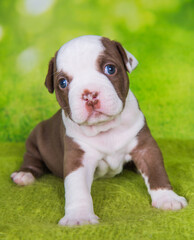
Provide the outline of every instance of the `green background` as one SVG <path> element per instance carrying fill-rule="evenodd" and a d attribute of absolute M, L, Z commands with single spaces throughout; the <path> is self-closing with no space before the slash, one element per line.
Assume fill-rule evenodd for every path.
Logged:
<path fill-rule="evenodd" d="M 114 0 L 53 0 L 47 10 L 38 14 L 32 10 L 41 9 L 40 1 L 31 0 L 34 4 L 28 9 L 27 0 L 0 0 L 0 172 L 0 184 L 1 188 L 0 197 L 0 239 L 165 239 L 194 239 L 193 225 L 194 205 L 194 172 L 193 168 L 194 148 L 194 121 L 193 74 L 194 57 L 193 53 L 194 29 L 194 2 L 190 0 L 122 0 L 118 1 Z M 114 179 L 95 181 L 92 189 L 95 211 L 101 220 L 99 225 L 73 228 L 62 228 L 57 225 L 57 221 L 63 216 L 64 200 L 64 192 L 62 180 L 50 175 L 42 178 L 33 185 L 23 188 L 14 185 L 9 178 L 9 174 L 20 167 L 24 150 L 24 142 L 29 133 L 38 122 L 53 115 L 59 108 L 54 94 L 50 95 L 44 85 L 49 61 L 62 44 L 76 37 L 91 34 L 105 36 L 118 41 L 138 59 L 139 65 L 130 75 L 130 87 L 137 98 L 154 136 L 158 142 L 164 155 L 167 172 L 176 192 L 186 197 L 189 203 L 187 208 L 177 212 L 165 212 L 151 208 L 149 196 L 140 175 L 125 171 Z"/>

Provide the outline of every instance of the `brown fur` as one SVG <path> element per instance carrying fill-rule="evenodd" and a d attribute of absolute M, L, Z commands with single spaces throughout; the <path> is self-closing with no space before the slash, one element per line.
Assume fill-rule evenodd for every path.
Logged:
<path fill-rule="evenodd" d="M 69 90 L 69 85 L 72 80 L 72 77 L 65 73 L 61 71 L 62 72 L 57 72 L 55 76 L 55 84 L 54 82 L 55 87 L 55 91 L 57 100 L 62 109 L 66 110 L 65 111 L 65 114 L 71 118 L 71 111 L 70 109 L 68 96 Z M 68 81 L 68 85 L 65 89 L 61 89 L 59 86 L 59 81 L 64 78 Z"/>
<path fill-rule="evenodd" d="M 65 111 L 65 114 L 69 116 L 71 119 L 71 112 L 69 104 L 68 95 L 69 89 L 68 85 L 65 89 L 61 89 L 59 86 L 59 81 L 64 78 L 68 81 L 68 83 L 69 85 L 73 78 L 66 73 L 62 72 L 63 71 L 58 72 L 56 66 L 56 61 L 58 50 L 55 54 L 55 56 L 51 59 L 49 63 L 48 72 L 45 80 L 45 84 L 49 92 L 52 93 L 55 91 L 57 100 L 62 109 L 66 110 Z"/>
<path fill-rule="evenodd" d="M 56 51 L 55 56 L 51 58 L 50 62 L 49 63 L 48 70 L 45 81 L 45 85 L 50 93 L 53 93 L 54 91 L 54 83 L 56 72 L 56 60 L 58 51 Z"/>
<path fill-rule="evenodd" d="M 107 64 L 111 64 L 115 66 L 117 70 L 116 74 L 112 75 L 107 75 L 108 79 L 110 80 L 114 87 L 119 97 L 122 101 L 123 103 L 123 107 L 125 104 L 125 100 L 127 96 L 129 88 L 129 79 L 126 72 L 125 62 L 126 60 L 126 55 L 123 49 L 122 54 L 121 52 L 122 46 L 118 43 L 114 41 L 112 41 L 107 38 L 103 38 L 101 39 L 103 46 L 104 44 L 105 49 L 103 53 L 101 53 L 97 60 L 97 69 L 104 74 L 104 69 Z"/>
<path fill-rule="evenodd" d="M 138 170 L 140 171 L 148 177 L 148 180 L 150 187 L 151 190 L 161 188 L 172 189 L 172 188 L 169 181 L 164 167 L 162 154 L 156 142 L 152 136 L 146 122 L 144 126 L 138 134 L 138 144 L 132 152 L 130 153 L 135 164 Z"/>
<path fill-rule="evenodd" d="M 65 150 L 64 167 L 64 176 L 65 178 L 68 174 L 82 166 L 82 161 L 81 161 L 84 154 L 84 151 L 80 148 L 78 144 L 74 142 L 72 138 L 66 136 L 65 139 Z"/>
<path fill-rule="evenodd" d="M 62 121 L 61 110 L 59 110 L 53 117 L 49 119 L 38 124 L 32 132 L 26 142 L 26 152 L 24 156 L 24 160 L 23 164 L 20 169 L 20 171 L 24 171 L 31 172 L 35 177 L 39 177 L 47 172 L 51 172 L 55 175 L 63 178 L 73 171 L 82 166 L 81 160 L 84 152 L 80 149 L 79 145 L 73 141 L 70 137 L 65 136 L 65 128 Z"/>

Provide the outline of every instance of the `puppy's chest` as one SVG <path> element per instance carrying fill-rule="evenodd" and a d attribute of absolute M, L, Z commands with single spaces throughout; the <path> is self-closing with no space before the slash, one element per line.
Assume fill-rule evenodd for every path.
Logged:
<path fill-rule="evenodd" d="M 117 132 L 110 134 L 105 134 L 96 138 L 92 141 L 90 143 L 95 149 L 96 152 L 100 157 L 97 163 L 97 165 L 94 178 L 107 177 L 112 177 L 118 174 L 122 171 L 123 167 L 123 165 L 131 160 L 130 152 L 131 152 L 136 145 L 137 141 L 136 137 L 131 137 L 129 133 L 126 131 Z M 95 152 L 94 154 L 94 159 L 95 157 Z"/>
<path fill-rule="evenodd" d="M 131 160 L 131 156 L 124 151 L 122 152 L 116 152 L 113 154 L 112 155 L 104 156 L 98 163 L 94 176 L 95 179 L 102 177 L 106 177 L 106 178 L 115 176 L 121 172 L 125 163 Z"/>

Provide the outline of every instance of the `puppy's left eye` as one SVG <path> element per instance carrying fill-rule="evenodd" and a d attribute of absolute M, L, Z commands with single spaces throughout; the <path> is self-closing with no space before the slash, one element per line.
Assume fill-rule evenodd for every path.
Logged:
<path fill-rule="evenodd" d="M 105 74 L 112 75 L 116 72 L 116 69 L 114 65 L 109 64 L 107 65 L 106 65 L 104 70 Z"/>
<path fill-rule="evenodd" d="M 60 80 L 59 83 L 60 88 L 64 89 L 65 88 L 67 87 L 68 83 L 66 79 L 64 78 Z"/>

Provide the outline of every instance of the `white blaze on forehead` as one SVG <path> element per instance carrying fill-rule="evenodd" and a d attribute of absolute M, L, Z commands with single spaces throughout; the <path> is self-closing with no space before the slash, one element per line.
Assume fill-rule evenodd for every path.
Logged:
<path fill-rule="evenodd" d="M 96 60 L 100 53 L 103 52 L 104 48 L 100 40 L 102 38 L 99 36 L 94 36 L 90 35 L 88 36 L 84 36 L 76 38 L 68 42 L 61 47 L 58 52 L 56 61 L 57 71 L 61 71 L 61 70 L 74 76 L 78 74 L 85 69 L 96 68 Z"/>

